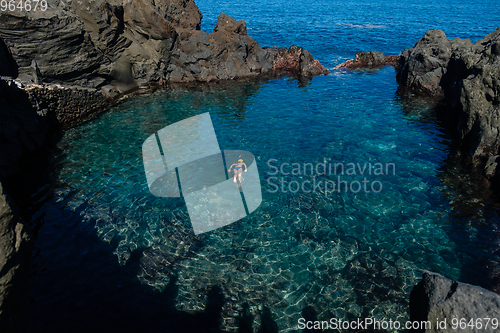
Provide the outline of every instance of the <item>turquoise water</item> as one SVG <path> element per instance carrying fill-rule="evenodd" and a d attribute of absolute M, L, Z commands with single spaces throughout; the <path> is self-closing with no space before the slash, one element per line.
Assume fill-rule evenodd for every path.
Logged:
<path fill-rule="evenodd" d="M 455 279 L 471 278 L 483 262 L 498 262 L 496 240 L 485 236 L 495 222 L 496 216 L 473 217 L 479 226 L 470 226 L 456 212 L 456 194 L 443 179 L 454 179 L 446 164 L 451 142 L 426 101 L 399 97 L 393 68 L 362 72 L 337 71 L 313 79 L 306 87 L 293 78 L 168 89 L 126 100 L 99 118 L 65 132 L 52 156 L 50 182 L 32 195 L 39 208 L 31 220 L 37 231 L 32 282 L 32 317 L 36 331 L 87 331 L 98 327 L 105 331 L 199 332 L 204 330 L 250 332 L 265 328 L 281 332 L 298 331 L 298 319 L 305 316 L 322 320 L 372 317 L 381 320 L 408 320 L 408 295 L 425 268 Z M 412 44 L 429 28 L 442 27 L 450 35 L 476 39 L 495 28 L 489 16 L 479 17 L 471 10 L 451 2 L 425 6 L 411 2 L 316 2 L 312 5 L 296 2 L 255 2 L 244 4 L 198 1 L 204 16 L 202 29 L 211 30 L 220 11 L 246 21 L 251 35 L 264 46 L 298 44 L 306 47 L 330 69 L 359 50 L 376 49 L 391 55 Z M 223 228 L 195 237 L 183 199 L 156 198 L 148 192 L 141 155 L 144 140 L 167 125 L 204 112 L 209 112 L 222 150 L 249 150 L 256 158 L 262 185 L 263 203 L 252 215 Z M 288 174 L 292 163 L 316 165 L 325 161 L 347 166 L 351 163 L 357 166 L 355 174 Z M 339 181 L 339 177 L 353 187 L 334 192 L 297 190 L 296 183 Z M 273 167 L 285 165 L 282 174 Z M 365 181 L 368 191 L 357 187 Z"/>

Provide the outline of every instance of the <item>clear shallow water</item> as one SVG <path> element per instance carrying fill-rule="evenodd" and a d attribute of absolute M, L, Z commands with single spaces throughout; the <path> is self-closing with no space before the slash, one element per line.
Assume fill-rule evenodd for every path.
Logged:
<path fill-rule="evenodd" d="M 34 328 L 38 331 L 86 331 L 98 327 L 105 331 L 197 331 L 219 327 L 228 331 L 246 332 L 264 327 L 294 332 L 300 317 L 356 319 L 361 316 L 406 321 L 409 292 L 426 268 L 458 280 L 477 269 L 479 263 L 495 261 L 495 241 L 487 237 L 488 231 L 458 221 L 449 198 L 455 195 L 442 181 L 450 142 L 424 101 L 410 103 L 397 96 L 394 70 L 389 67 L 373 72 L 338 72 L 315 78 L 304 88 L 295 79 L 285 78 L 264 82 L 234 83 L 192 88 L 177 88 L 138 97 L 117 106 L 98 119 L 66 132 L 53 155 L 51 183 L 32 196 L 40 208 L 32 219 L 37 228 L 32 284 Z M 247 21 L 250 34 L 263 45 L 288 45 L 295 43 L 306 47 L 329 68 L 364 48 L 396 53 L 421 37 L 427 28 L 443 26 L 448 35 L 455 33 L 474 39 L 492 30 L 487 18 L 468 17 L 470 9 L 441 5 L 433 9 L 407 2 L 405 6 L 389 2 L 377 4 L 343 3 L 288 4 L 276 2 L 231 6 L 227 3 L 197 2 L 205 17 L 202 29 L 212 29 L 219 11 Z M 148 192 L 140 151 L 145 138 L 171 123 L 209 111 L 222 149 L 245 149 L 256 155 L 263 191 L 263 203 L 252 215 L 224 228 L 195 237 L 182 199 L 156 198 Z M 314 179 L 309 175 L 273 175 L 273 167 L 282 163 L 322 163 L 326 157 L 331 163 L 395 166 L 382 174 L 341 175 L 346 182 L 361 181 L 383 186 L 378 193 L 360 191 L 335 193 L 294 191 L 287 185 Z M 338 175 L 314 176 L 319 181 L 337 180 Z M 489 226 L 496 216 L 485 216 L 481 222 Z M 450 10 L 458 12 L 454 20 L 447 20 Z M 275 192 L 280 181 L 287 186 Z M 403 11 L 410 6 L 415 11 Z"/>

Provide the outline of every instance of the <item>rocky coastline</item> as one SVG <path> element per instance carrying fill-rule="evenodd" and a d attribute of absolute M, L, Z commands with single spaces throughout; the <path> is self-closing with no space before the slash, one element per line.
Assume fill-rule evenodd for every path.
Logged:
<path fill-rule="evenodd" d="M 447 113 L 443 117 L 456 129 L 455 133 L 459 147 L 457 151 L 477 174 L 485 177 L 497 185 L 499 184 L 499 171 L 500 125 L 499 117 L 500 113 L 500 27 L 474 44 L 468 39 L 457 39 L 449 40 L 442 30 L 430 30 L 415 44 L 413 48 L 402 51 L 399 56 L 398 63 L 399 70 L 396 77 L 401 89 L 419 94 L 431 96 L 445 105 L 441 112 Z"/>
<path fill-rule="evenodd" d="M 483 177 L 494 185 L 500 185 L 500 170 L 498 166 L 500 154 L 500 78 L 500 28 L 474 43 L 467 39 L 448 39 L 442 30 L 429 30 L 412 48 L 403 50 L 398 56 L 387 56 L 377 51 L 367 51 L 357 53 L 354 60 L 349 60 L 335 67 L 335 69 L 361 69 L 378 68 L 389 65 L 395 66 L 400 93 L 410 93 L 433 99 L 439 110 L 437 111 L 453 131 L 459 148 L 454 152 L 478 177 Z"/>
<path fill-rule="evenodd" d="M 97 0 L 93 1 L 55 3 L 47 12 L 34 12 L 19 14 L 5 14 L 0 29 L 0 35 L 19 67 L 19 79 L 33 80 L 33 68 L 39 68 L 40 80 L 47 83 L 55 82 L 99 89 L 114 80 L 124 83 L 139 83 L 152 82 L 163 84 L 170 82 L 204 82 L 271 75 L 279 71 L 287 71 L 297 75 L 311 76 L 329 72 L 301 48 L 293 46 L 289 49 L 275 47 L 263 48 L 248 35 L 245 20 L 237 21 L 221 12 L 214 30 L 210 34 L 200 30 L 202 15 L 192 0 L 148 0 L 129 2 Z"/>
<path fill-rule="evenodd" d="M 162 87 L 168 85 L 228 80 L 265 78 L 285 74 L 305 78 L 329 73 L 308 51 L 296 46 L 263 48 L 247 34 L 246 23 L 221 14 L 212 33 L 200 31 L 201 15 L 193 0 L 141 0 L 132 2 L 91 0 L 54 2 L 46 13 L 3 15 L 0 24 L 0 102 L 0 217 L 0 326 L 7 332 L 29 332 L 29 269 L 31 254 L 30 231 L 18 207 L 6 192 L 2 182 L 15 174 L 21 158 L 44 146 L 50 133 L 90 118 L 126 94 L 141 88 Z M 410 49 L 404 50 L 397 56 L 387 56 L 375 51 L 358 53 L 355 59 L 335 67 L 353 69 L 394 65 L 398 71 L 396 77 L 401 90 L 432 96 L 446 105 L 460 142 L 460 152 L 480 174 L 495 183 L 500 183 L 500 134 L 499 110 L 500 96 L 500 28 L 474 44 L 469 40 L 448 40 L 441 30 L 431 30 Z M 414 288 L 410 301 L 411 320 L 434 320 L 438 314 L 450 318 L 460 313 L 455 309 L 462 309 L 464 315 L 498 315 L 500 304 L 498 295 L 467 285 L 458 284 L 436 274 L 425 272 L 421 283 Z M 491 301 L 490 312 L 470 312 L 466 303 L 471 294 L 478 304 Z"/>

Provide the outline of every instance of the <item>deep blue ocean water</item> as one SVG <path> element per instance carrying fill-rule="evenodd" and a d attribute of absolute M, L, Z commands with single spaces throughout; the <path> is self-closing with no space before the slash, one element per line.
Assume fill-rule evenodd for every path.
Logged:
<path fill-rule="evenodd" d="M 498 263 L 495 211 L 464 214 L 456 209 L 458 196 L 448 184 L 455 176 L 447 161 L 451 140 L 426 101 L 398 96 L 393 67 L 372 71 L 333 71 L 327 76 L 317 76 L 307 86 L 293 78 L 168 89 L 130 99 L 91 121 L 65 132 L 52 156 L 50 182 L 32 195 L 38 208 L 31 221 L 36 230 L 32 280 L 32 319 L 35 332 L 82 331 L 196 332 L 221 330 L 237 332 L 297 332 L 299 318 L 350 319 L 370 317 L 380 320 L 408 320 L 408 295 L 425 268 L 462 281 L 485 285 L 494 284 L 487 277 Z M 474 41 L 495 30 L 500 11 L 495 1 L 426 3 L 414 1 L 314 1 L 253 1 L 248 3 L 224 1 L 196 1 L 203 14 L 202 29 L 211 32 L 220 12 L 246 21 L 249 34 L 263 46 L 304 46 L 329 69 L 363 50 L 376 50 L 397 55 L 403 48 L 410 47 L 430 28 L 442 28 L 449 37 L 469 38 Z M 240 149 L 252 152 L 256 158 L 262 185 L 263 203 L 252 215 L 223 228 L 195 237 L 183 199 L 156 198 L 149 193 L 142 163 L 142 143 L 153 133 L 174 122 L 209 111 L 222 150 Z M 346 166 L 350 163 L 360 166 L 354 175 L 288 174 L 290 167 L 274 175 L 275 167 L 287 163 L 321 163 L 326 160 Z M 310 181 L 339 181 L 338 177 L 355 186 L 349 190 L 331 193 L 296 190 L 295 185 Z M 381 165 L 384 172 L 362 172 L 359 168 L 374 170 Z M 369 191 L 356 189 L 365 180 Z"/>

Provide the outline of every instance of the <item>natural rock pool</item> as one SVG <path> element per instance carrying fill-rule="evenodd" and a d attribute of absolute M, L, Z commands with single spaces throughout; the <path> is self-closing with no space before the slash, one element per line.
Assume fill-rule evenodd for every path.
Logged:
<path fill-rule="evenodd" d="M 424 268 L 461 281 L 484 284 L 485 262 L 497 262 L 497 237 L 491 237 L 498 216 L 459 208 L 456 189 L 447 187 L 458 172 L 446 164 L 451 140 L 425 101 L 399 97 L 393 67 L 386 67 L 380 70 L 355 72 L 339 71 L 316 77 L 308 84 L 289 77 L 262 82 L 241 82 L 169 89 L 136 97 L 112 108 L 100 117 L 65 132 L 52 155 L 49 182 L 33 195 L 36 211 L 31 222 L 36 231 L 32 280 L 32 318 L 35 331 L 140 331 L 200 331 L 198 326 L 244 332 L 264 327 L 294 332 L 300 317 L 323 319 L 372 317 L 381 320 L 408 320 L 409 291 L 419 280 Z M 264 198 L 259 208 L 246 218 L 220 229 L 195 237 L 183 199 L 156 198 L 148 190 L 141 154 L 144 140 L 167 125 L 209 111 L 221 149 L 250 151 L 257 159 Z M 390 23 L 386 17 L 358 21 L 347 15 L 315 23 L 318 29 L 327 29 L 327 23 L 362 40 L 369 37 L 377 27 L 382 30 L 379 51 L 400 51 L 404 33 L 397 37 L 396 45 L 386 49 L 389 31 L 401 31 L 402 23 Z M 347 50 L 319 50 L 321 34 L 317 33 L 304 45 L 329 68 L 348 56 Z M 344 165 L 344 174 L 321 175 L 300 170 L 292 174 L 293 165 L 325 163 Z M 327 193 L 323 187 L 315 191 L 296 187 L 307 181 L 338 182 L 340 177 L 350 188 Z M 262 31 L 253 36 L 261 43 L 281 44 L 285 41 Z M 411 26 L 412 43 L 422 36 L 420 24 Z M 214 20 L 209 9 L 198 3 L 209 24 Z M 299 41 L 301 34 L 295 31 L 289 39 Z M 368 48 L 374 43 L 372 38 L 361 46 Z M 268 29 L 262 23 L 254 29 Z M 292 10 L 291 17 L 303 16 Z M 429 21 L 424 30 L 433 27 Z"/>
<path fill-rule="evenodd" d="M 175 287 L 176 295 L 170 300 L 178 311 L 192 313 L 205 310 L 209 291 L 217 287 L 223 297 L 222 315 L 225 328 L 236 328 L 245 303 L 253 316 L 267 306 L 279 328 L 293 328 L 307 306 L 313 306 L 319 318 L 343 318 L 368 317 L 406 320 L 409 290 L 419 281 L 423 269 L 433 270 L 455 279 L 459 278 L 465 253 L 451 236 L 450 205 L 442 193 L 447 190 L 439 180 L 450 142 L 425 105 L 413 105 L 412 113 L 395 93 L 394 70 L 388 67 L 376 73 L 336 73 L 314 79 L 311 85 L 302 88 L 294 78 L 199 88 L 177 88 L 141 96 L 114 107 L 100 118 L 66 131 L 53 158 L 50 190 L 42 189 L 35 197 L 42 205 L 32 222 L 41 225 L 37 236 L 33 283 L 35 317 L 77 299 L 74 311 L 59 311 L 63 321 L 98 310 L 116 312 L 96 300 L 113 289 L 111 302 L 121 298 L 121 289 L 142 288 L 154 299 Z M 256 156 L 262 184 L 263 202 L 253 214 L 233 224 L 206 234 L 194 235 L 183 199 L 158 198 L 148 192 L 141 152 L 143 140 L 168 124 L 209 111 L 222 149 L 246 149 Z M 338 182 L 339 177 L 350 185 L 327 194 L 322 186 L 315 190 L 307 184 L 299 190 L 296 185 L 313 180 Z M 304 168 L 305 163 L 324 163 L 325 158 L 332 167 L 331 175 L 322 175 Z M 369 95 L 359 90 L 366 85 L 371 87 Z M 129 300 L 132 307 L 148 306 Z"/>

